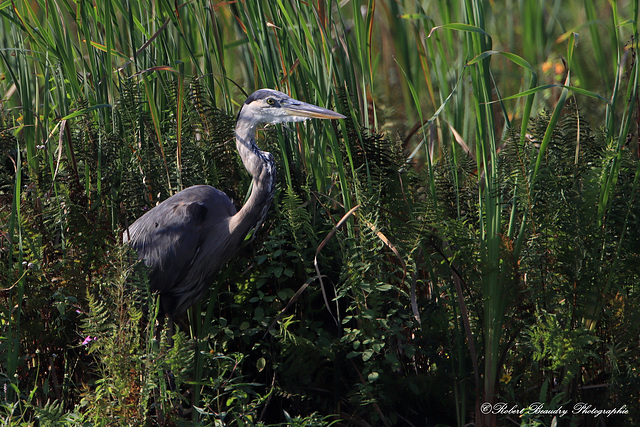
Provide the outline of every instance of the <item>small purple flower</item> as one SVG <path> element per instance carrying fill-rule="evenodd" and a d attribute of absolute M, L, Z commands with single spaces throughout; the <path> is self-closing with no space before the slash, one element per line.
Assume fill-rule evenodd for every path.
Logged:
<path fill-rule="evenodd" d="M 96 339 L 95 337 L 87 336 L 82 343 L 83 346 L 88 344 L 92 341 Z"/>

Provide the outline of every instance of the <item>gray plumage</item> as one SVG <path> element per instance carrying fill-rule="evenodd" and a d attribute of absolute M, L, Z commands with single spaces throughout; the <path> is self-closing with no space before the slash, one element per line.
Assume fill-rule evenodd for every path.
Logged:
<path fill-rule="evenodd" d="M 281 92 L 263 88 L 249 96 L 243 105 L 237 120 L 235 132 L 237 149 L 245 167 L 253 178 L 251 194 L 238 213 L 229 198 L 221 191 L 206 185 L 196 185 L 183 190 L 159 204 L 134 222 L 123 234 L 123 241 L 130 244 L 151 269 L 149 277 L 152 289 L 160 293 L 162 310 L 168 317 L 174 317 L 182 313 L 202 297 L 220 266 L 232 256 L 241 245 L 248 232 L 253 228 L 258 229 L 266 217 L 274 195 L 276 176 L 275 163 L 272 154 L 260 150 L 255 143 L 255 132 L 258 125 L 265 123 L 280 123 L 305 120 L 310 117 L 328 119 L 345 118 L 338 113 L 293 99 Z"/>

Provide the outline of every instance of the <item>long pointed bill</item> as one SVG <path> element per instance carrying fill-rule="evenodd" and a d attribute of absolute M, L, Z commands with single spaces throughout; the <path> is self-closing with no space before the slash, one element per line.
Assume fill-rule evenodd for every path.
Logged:
<path fill-rule="evenodd" d="M 331 110 L 320 107 L 299 101 L 293 100 L 282 107 L 290 116 L 326 119 L 342 119 L 347 118 L 343 115 L 335 112 Z"/>

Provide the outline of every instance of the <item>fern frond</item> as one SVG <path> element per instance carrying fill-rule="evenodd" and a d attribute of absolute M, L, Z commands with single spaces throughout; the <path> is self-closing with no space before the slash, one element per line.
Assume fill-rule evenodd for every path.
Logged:
<path fill-rule="evenodd" d="M 49 401 L 42 407 L 33 407 L 35 415 L 39 422 L 41 426 L 54 426 L 63 424 L 66 419 L 64 407 L 63 402 L 57 401 Z"/>
<path fill-rule="evenodd" d="M 311 215 L 309 211 L 303 204 L 302 199 L 292 188 L 288 186 L 281 196 L 281 201 L 280 208 L 286 220 L 290 232 L 293 237 L 297 251 L 304 251 L 308 248 L 317 246 L 316 237 L 311 222 Z"/>

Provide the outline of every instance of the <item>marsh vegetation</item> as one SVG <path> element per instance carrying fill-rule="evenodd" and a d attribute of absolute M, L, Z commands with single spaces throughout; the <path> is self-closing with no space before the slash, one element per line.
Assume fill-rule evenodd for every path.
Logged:
<path fill-rule="evenodd" d="M 17 0 L 0 3 L 0 415 L 4 425 L 467 425 L 635 425 L 640 413 L 640 311 L 640 213 L 638 1 L 523 1 L 303 0 L 218 2 Z M 121 242 L 121 231 L 151 207 L 185 187 L 204 183 L 216 186 L 241 206 L 251 184 L 233 144 L 234 117 L 247 94 L 264 86 L 346 115 L 347 120 L 268 127 L 258 133 L 258 144 L 277 158 L 278 182 L 274 205 L 262 228 L 220 272 L 206 298 L 188 313 L 168 346 L 166 332 L 155 333 L 157 298 L 149 291 L 145 268 Z M 582 402 L 600 410 L 627 409 L 621 414 L 597 417 L 592 413 L 553 412 Z M 523 409 L 521 414 L 486 410 L 486 404 Z M 550 412 L 525 409 L 538 401 Z"/>

